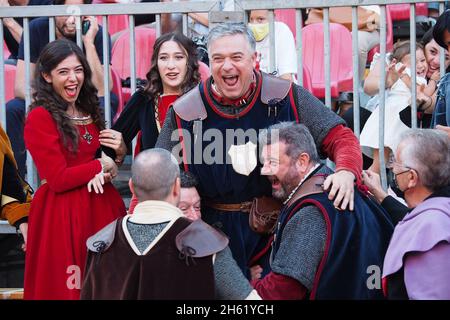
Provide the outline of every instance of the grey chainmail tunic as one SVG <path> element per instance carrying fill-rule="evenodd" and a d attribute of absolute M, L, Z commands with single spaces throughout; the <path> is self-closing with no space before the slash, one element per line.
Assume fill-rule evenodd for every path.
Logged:
<path fill-rule="evenodd" d="M 162 231 L 168 224 L 168 222 L 164 223 L 156 224 L 146 224 L 134 223 L 128 220 L 127 219 L 126 225 L 127 223 L 127 228 L 136 246 L 141 254 L 146 250 L 151 243 Z"/>
<path fill-rule="evenodd" d="M 248 281 L 244 276 L 232 256 L 230 249 L 228 247 L 216 254 L 213 269 L 214 267 L 215 284 L 216 298 L 223 300 L 242 300 L 246 298 L 253 289 Z M 167 222 L 158 224 L 141 224 L 130 222 L 128 219 L 127 224 L 127 228 L 131 236 L 139 251 L 142 253 L 146 250 L 151 243 L 162 231 L 168 224 Z"/>
<path fill-rule="evenodd" d="M 281 236 L 281 240 L 279 249 L 271 264 L 272 270 L 276 273 L 288 276 L 297 280 L 311 292 L 315 275 L 320 262 L 323 256 L 326 243 L 326 222 L 320 210 L 315 206 L 310 205 L 303 208 L 294 214 L 285 227 Z M 324 166 L 316 172 L 322 174 L 329 174 L 334 173 L 328 168 Z"/>

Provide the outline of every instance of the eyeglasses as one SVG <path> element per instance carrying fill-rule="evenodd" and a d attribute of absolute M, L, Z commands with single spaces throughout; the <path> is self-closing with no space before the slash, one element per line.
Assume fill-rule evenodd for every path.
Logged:
<path fill-rule="evenodd" d="M 416 170 L 407 166 L 405 166 L 396 162 L 394 162 L 393 165 L 394 166 L 402 167 L 406 169 L 406 170 L 403 171 L 398 173 L 394 173 L 393 170 L 390 170 L 390 171 L 392 174 L 392 181 L 394 186 L 398 188 L 397 176 L 398 176 L 411 171 L 412 170 L 417 172 Z"/>
<path fill-rule="evenodd" d="M 410 170 L 414 170 L 410 168 L 408 168 L 408 169 L 399 173 L 393 173 L 395 179 L 398 175 L 399 175 L 403 174 L 410 171 Z"/>
<path fill-rule="evenodd" d="M 392 164 L 392 168 L 396 167 L 396 166 L 400 168 L 406 168 L 407 170 L 401 172 L 394 175 L 399 175 L 409 171 L 412 170 L 413 170 L 417 172 L 417 170 L 415 170 L 415 169 L 408 166 L 406 166 L 402 164 L 395 161 Z"/>

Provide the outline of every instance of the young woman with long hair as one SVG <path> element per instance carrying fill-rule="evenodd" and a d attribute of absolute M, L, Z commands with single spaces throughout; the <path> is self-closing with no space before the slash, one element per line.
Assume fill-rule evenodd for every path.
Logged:
<path fill-rule="evenodd" d="M 169 107 L 177 98 L 188 91 L 200 82 L 199 64 L 195 45 L 191 40 L 182 34 L 176 33 L 171 33 L 160 36 L 155 42 L 150 69 L 146 76 L 148 85 L 134 93 L 121 115 L 113 127 L 102 131 L 100 135 L 100 141 L 103 146 L 114 149 L 116 153 L 116 161 L 120 163 L 123 159 L 134 138 L 138 136 L 137 152 L 154 147 L 163 124 Z M 129 210 L 131 213 L 137 202 L 134 196 Z"/>
<path fill-rule="evenodd" d="M 81 50 L 74 42 L 66 40 L 57 40 L 50 43 L 43 49 L 36 65 L 33 100 L 25 125 L 24 133 L 26 146 L 34 160 L 42 183 L 37 191 L 32 202 L 29 219 L 28 241 L 26 251 L 26 260 L 24 294 L 25 299 L 78 299 L 81 285 L 87 252 L 86 239 L 117 218 L 126 213 L 124 204 L 119 194 L 109 181 L 117 174 L 117 167 L 112 159 L 98 152 L 100 150 L 99 133 L 105 126 L 99 107 L 97 92 L 91 80 L 91 70 L 85 57 Z M 93 187 L 96 192 L 90 192 Z"/>

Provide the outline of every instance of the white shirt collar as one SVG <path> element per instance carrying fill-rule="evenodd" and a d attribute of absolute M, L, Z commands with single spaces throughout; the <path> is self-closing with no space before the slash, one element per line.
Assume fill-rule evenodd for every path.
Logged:
<path fill-rule="evenodd" d="M 149 201 L 140 202 L 135 208 L 134 213 L 130 215 L 129 220 L 130 222 L 144 224 L 155 224 L 172 221 L 184 216 L 181 210 L 169 203 L 164 201 L 149 200 Z"/>

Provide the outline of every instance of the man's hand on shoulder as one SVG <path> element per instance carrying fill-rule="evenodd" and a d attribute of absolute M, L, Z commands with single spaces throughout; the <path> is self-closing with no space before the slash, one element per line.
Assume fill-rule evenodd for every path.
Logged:
<path fill-rule="evenodd" d="M 343 210 L 347 209 L 347 205 L 351 211 L 354 209 L 354 187 L 355 175 L 351 172 L 346 170 L 342 170 L 328 176 L 324 183 L 324 189 L 329 190 L 329 194 L 328 198 L 331 200 L 334 200 L 334 204 L 335 208 Z"/>

